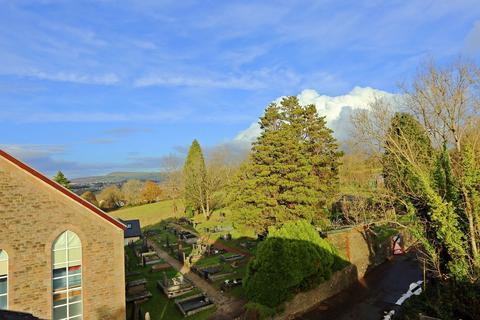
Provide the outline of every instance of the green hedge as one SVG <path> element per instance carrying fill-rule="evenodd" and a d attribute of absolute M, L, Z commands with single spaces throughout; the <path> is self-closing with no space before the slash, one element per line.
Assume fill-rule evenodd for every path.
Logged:
<path fill-rule="evenodd" d="M 325 239 L 321 238 L 316 228 L 304 220 L 287 222 L 279 228 L 270 228 L 268 238 L 258 246 L 255 258 L 249 263 L 244 283 L 244 287 L 249 300 L 273 308 L 278 306 L 290 297 L 292 293 L 309 289 L 330 278 L 333 272 L 344 267 L 347 263 L 339 257 L 334 248 Z"/>

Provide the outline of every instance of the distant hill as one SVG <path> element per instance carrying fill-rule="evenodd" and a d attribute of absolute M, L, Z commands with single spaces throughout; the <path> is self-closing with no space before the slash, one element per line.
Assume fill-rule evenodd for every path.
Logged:
<path fill-rule="evenodd" d="M 162 182 L 165 178 L 164 174 L 157 172 L 113 172 L 105 175 L 99 176 L 83 177 L 71 179 L 72 184 L 98 183 L 111 183 L 111 184 L 124 182 L 124 181 L 132 179 L 142 180 L 144 181 L 149 180 L 157 182 Z"/>
<path fill-rule="evenodd" d="M 135 179 L 143 181 L 153 181 L 159 183 L 163 182 L 165 179 L 165 174 L 158 172 L 113 172 L 108 174 L 100 176 L 83 177 L 71 179 L 71 187 L 74 192 L 80 195 L 87 191 L 97 192 L 108 186 L 112 185 L 116 185 L 120 187 L 123 183 L 131 179 Z"/>

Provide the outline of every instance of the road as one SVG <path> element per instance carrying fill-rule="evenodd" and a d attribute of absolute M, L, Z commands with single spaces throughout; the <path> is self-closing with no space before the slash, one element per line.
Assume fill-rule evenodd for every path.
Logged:
<path fill-rule="evenodd" d="M 386 262 L 372 270 L 366 277 L 346 290 L 324 301 L 315 309 L 297 318 L 297 320 L 370 320 L 383 319 L 384 311 L 389 311 L 394 308 L 394 304 L 408 289 L 410 284 L 422 279 L 422 272 L 415 257 L 415 253 L 411 253 L 403 256 L 396 256 L 390 261 Z"/>

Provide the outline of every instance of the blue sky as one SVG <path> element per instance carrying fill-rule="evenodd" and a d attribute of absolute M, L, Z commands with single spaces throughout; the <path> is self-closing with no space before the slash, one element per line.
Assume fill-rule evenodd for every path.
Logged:
<path fill-rule="evenodd" d="M 356 103 L 351 94 L 374 91 L 396 93 L 399 83 L 410 79 L 422 61 L 433 58 L 440 63 L 447 63 L 461 56 L 478 62 L 480 55 L 480 6 L 477 0 L 433 1 L 188 1 L 0 1 L 0 146 L 48 175 L 60 169 L 72 177 L 98 174 L 120 170 L 159 170 L 161 157 L 172 152 L 182 153 L 195 137 L 206 147 L 242 141 L 240 133 L 256 122 L 267 104 L 281 96 L 309 93 L 337 103 L 334 108 Z"/>

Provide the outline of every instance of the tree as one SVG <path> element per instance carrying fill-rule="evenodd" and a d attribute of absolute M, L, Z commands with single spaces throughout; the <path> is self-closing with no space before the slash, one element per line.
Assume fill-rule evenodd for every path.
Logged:
<path fill-rule="evenodd" d="M 166 180 L 164 184 L 167 197 L 172 200 L 173 211 L 176 215 L 178 208 L 177 200 L 181 195 L 181 193 L 184 188 L 183 186 L 183 182 L 182 159 L 174 154 L 170 154 L 167 156 L 162 158 L 161 165 L 162 169 L 166 174 Z"/>
<path fill-rule="evenodd" d="M 269 307 L 278 307 L 292 292 L 309 289 L 328 279 L 334 271 L 338 270 L 347 265 L 338 256 L 335 250 L 325 239 L 321 238 L 317 230 L 306 220 L 289 221 L 282 226 L 270 228 L 267 239 L 258 245 L 255 257 L 248 265 L 244 283 L 246 294 L 250 301 L 256 302 Z"/>
<path fill-rule="evenodd" d="M 53 181 L 54 181 L 66 188 L 70 190 L 71 190 L 70 182 L 61 171 L 58 171 L 56 175 L 53 177 Z"/>
<path fill-rule="evenodd" d="M 205 216 L 208 216 L 210 209 L 209 204 L 206 200 L 206 189 L 207 175 L 205 162 L 200 145 L 196 139 L 192 143 L 185 161 L 183 172 L 184 173 L 185 189 L 185 204 L 187 210 L 191 210 L 196 213 L 202 211 Z"/>
<path fill-rule="evenodd" d="M 388 188 L 397 201 L 403 204 L 408 217 L 407 226 L 423 245 L 423 252 L 432 271 L 444 279 L 452 278 L 459 281 L 476 281 L 480 273 L 480 264 L 478 242 L 480 234 L 480 205 L 477 194 L 480 189 L 479 170 L 479 159 L 472 144 L 475 129 L 471 124 L 479 122 L 479 92 L 478 69 L 473 66 L 461 63 L 440 69 L 431 63 L 417 75 L 411 88 L 406 88 L 403 95 L 404 102 L 411 115 L 399 114 L 392 117 L 389 112 L 380 111 L 393 109 L 384 101 L 377 102 L 371 106 L 371 111 L 361 111 L 354 116 L 354 123 L 360 136 L 369 137 L 371 142 L 380 142 L 378 150 L 383 151 L 384 172 Z"/>
<path fill-rule="evenodd" d="M 327 201 L 338 188 L 338 169 L 340 152 L 330 129 L 326 127 L 324 117 L 318 116 L 314 105 L 300 106 L 297 97 L 286 97 L 279 103 L 273 103 L 267 107 L 264 115 L 260 120 L 261 134 L 254 144 L 248 161 L 242 166 L 232 187 L 233 209 L 236 213 L 236 222 L 253 228 L 258 232 L 266 231 L 269 226 L 295 219 L 305 219 L 319 223 L 326 218 L 325 214 Z"/>
<path fill-rule="evenodd" d="M 137 205 L 141 203 L 142 201 L 142 192 L 144 187 L 144 183 L 142 181 L 134 179 L 130 179 L 132 180 L 129 180 L 123 184 L 121 190 L 125 201 L 130 205 Z"/>
<path fill-rule="evenodd" d="M 98 202 L 96 197 L 94 193 L 90 191 L 87 191 L 80 196 L 85 200 L 89 202 L 95 206 L 98 206 Z"/>
<path fill-rule="evenodd" d="M 150 203 L 158 201 L 160 196 L 162 195 L 162 190 L 158 184 L 152 181 L 146 181 L 144 185 L 141 194 L 141 199 L 145 202 Z"/>
<path fill-rule="evenodd" d="M 120 190 L 116 185 L 112 185 L 103 189 L 98 195 L 99 204 L 102 209 L 105 209 L 110 210 L 115 209 L 123 205 L 122 200 L 123 196 L 121 191 Z"/>

